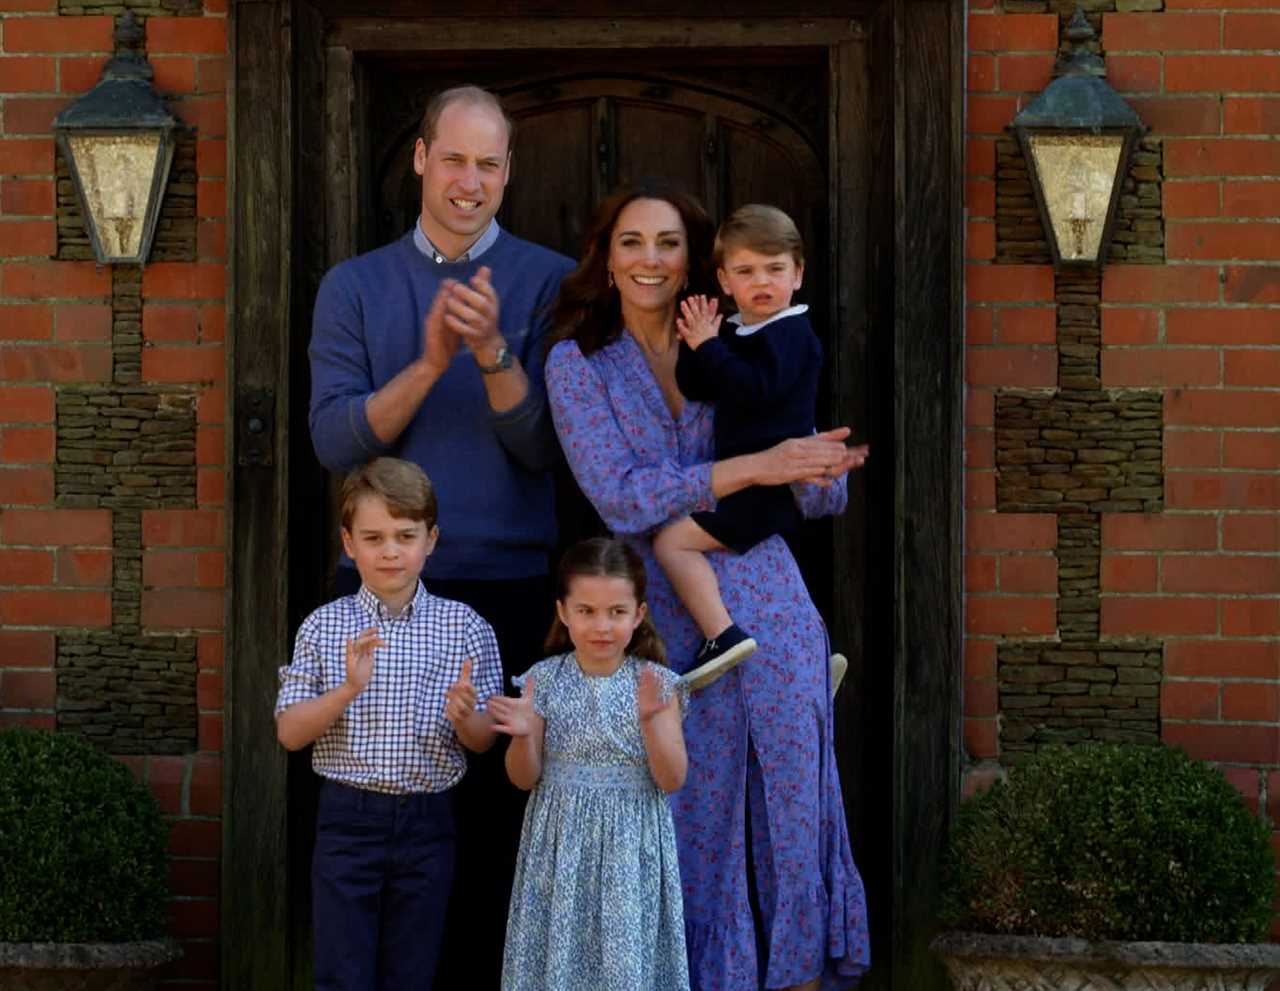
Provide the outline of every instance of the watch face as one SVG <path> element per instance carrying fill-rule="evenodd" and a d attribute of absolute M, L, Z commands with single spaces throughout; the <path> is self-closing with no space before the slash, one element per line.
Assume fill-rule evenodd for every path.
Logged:
<path fill-rule="evenodd" d="M 481 372 L 486 374 L 493 373 L 511 368 L 513 365 L 513 355 L 508 346 L 502 344 L 495 353 L 495 361 L 491 364 L 478 366 Z"/>

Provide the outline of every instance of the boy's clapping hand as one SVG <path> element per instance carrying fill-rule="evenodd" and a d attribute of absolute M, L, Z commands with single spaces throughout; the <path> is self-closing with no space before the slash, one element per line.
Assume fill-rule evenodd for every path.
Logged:
<path fill-rule="evenodd" d="M 515 737 L 529 736 L 536 727 L 536 722 L 539 718 L 534 708 L 535 677 L 531 674 L 527 679 L 521 698 L 512 698 L 504 696 L 493 696 L 489 701 L 489 707 L 494 719 L 494 730 Z"/>
<path fill-rule="evenodd" d="M 345 653 L 346 681 L 357 695 L 366 688 L 372 676 L 374 665 L 374 652 L 376 648 L 384 646 L 384 642 L 380 637 L 376 629 L 371 627 L 362 632 L 359 636 L 347 641 Z"/>
<path fill-rule="evenodd" d="M 494 730 L 492 713 L 487 710 L 482 712 L 477 709 L 478 693 L 471 679 L 474 660 L 466 659 L 462 664 L 459 676 L 446 692 L 444 713 L 463 745 L 474 752 L 483 752 L 489 749 L 496 738 Z"/>
<path fill-rule="evenodd" d="M 687 298 L 680 303 L 681 315 L 676 317 L 676 328 L 683 341 L 691 348 L 695 350 L 702 344 L 718 335 L 722 317 L 718 312 L 718 300 L 709 300 L 705 295 L 695 295 Z"/>
<path fill-rule="evenodd" d="M 450 722 L 455 724 L 466 719 L 475 712 L 478 699 L 476 690 L 471 680 L 472 661 L 468 659 L 463 662 L 461 672 L 458 678 L 446 693 L 445 715 Z"/>

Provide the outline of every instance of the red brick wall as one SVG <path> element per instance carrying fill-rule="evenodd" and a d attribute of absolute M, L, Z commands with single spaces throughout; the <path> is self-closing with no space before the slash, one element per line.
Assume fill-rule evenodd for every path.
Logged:
<path fill-rule="evenodd" d="M 1103 636 L 1154 635 L 1165 641 L 1164 736 L 1222 764 L 1250 801 L 1274 808 L 1280 799 L 1280 285 L 1280 0 L 1241 0 L 1229 10 L 1210 0 L 1168 0 L 1168 11 L 1102 17 L 1109 78 L 1164 141 L 1167 265 L 1108 267 L 1103 281 L 1103 385 L 1165 389 L 1165 511 L 1157 516 L 1117 515 L 1103 520 Z M 111 47 L 111 17 L 56 15 L 56 0 L 0 0 L 0 455 L 0 722 L 51 727 L 55 720 L 54 638 L 60 629 L 110 623 L 110 511 L 54 507 L 54 385 L 110 379 L 110 274 L 84 262 L 55 262 L 53 116 L 69 99 L 93 86 Z M 206 0 L 203 17 L 149 17 L 146 44 L 159 88 L 182 119 L 198 129 L 198 261 L 149 265 L 143 281 L 143 380 L 199 384 L 196 509 L 147 512 L 144 517 L 144 628 L 198 634 L 198 747 L 189 755 L 126 758 L 172 816 L 173 930 L 187 945 L 173 984 L 211 987 L 216 974 L 217 880 L 220 833 L 225 501 L 224 377 L 226 0 Z M 1002 636 L 1053 636 L 1056 526 L 1048 514 L 996 514 L 993 409 L 996 388 L 1052 388 L 1056 381 L 1053 273 L 1044 266 L 995 265 L 995 139 L 1029 97 L 1047 84 L 1057 43 L 1056 14 L 1005 14 L 992 0 L 972 0 L 969 24 L 967 185 L 968 226 L 965 741 L 973 762 L 998 757 L 995 649 Z"/>
<path fill-rule="evenodd" d="M 1280 416 L 1280 40 L 1280 4 L 1275 0 L 1167 0 L 1164 12 L 1103 14 L 1101 39 L 1110 80 L 1163 142 L 1167 264 L 1161 266 L 1109 265 L 1102 280 L 1102 385 L 1164 390 L 1164 511 L 1159 514 L 1107 514 L 1102 520 L 1101 631 L 1105 637 L 1154 637 L 1164 640 L 1164 677 L 1160 700 L 1163 739 L 1220 764 L 1252 804 L 1268 807 L 1273 823 L 1280 823 Z M 998 0 L 975 0 L 969 18 L 967 193 L 968 229 L 965 742 L 971 762 L 997 758 L 999 743 L 995 653 L 1001 637 L 1054 636 L 1056 587 L 1051 563 L 1057 537 L 1052 516 L 995 513 L 994 389 L 1055 386 L 1053 271 L 1041 266 L 995 265 L 995 138 L 1048 79 L 1058 38 L 1056 14 L 1003 14 Z"/>
<path fill-rule="evenodd" d="M 111 274 L 90 263 L 51 261 L 56 249 L 53 117 L 70 99 L 94 86 L 112 47 L 113 17 L 58 15 L 56 0 L 0 0 L 0 392 L 0 725 L 55 726 L 55 638 L 60 630 L 109 626 L 111 619 L 112 510 L 60 508 L 54 503 L 55 385 L 111 380 Z M 185 383 L 197 387 L 197 507 L 143 512 L 143 632 L 197 636 L 197 750 L 185 755 L 121 758 L 155 793 L 171 822 L 171 932 L 184 941 L 185 957 L 170 975 L 169 987 L 216 987 L 220 839 L 226 467 L 224 326 L 227 27 L 226 0 L 205 0 L 203 16 L 146 18 L 146 47 L 160 89 L 179 118 L 197 129 L 197 262 L 148 265 L 143 280 L 143 383 Z"/>

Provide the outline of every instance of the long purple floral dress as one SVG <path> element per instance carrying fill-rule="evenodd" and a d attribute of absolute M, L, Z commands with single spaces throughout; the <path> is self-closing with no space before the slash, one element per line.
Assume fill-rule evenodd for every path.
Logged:
<path fill-rule="evenodd" d="M 870 964 L 864 888 L 850 851 L 833 748 L 827 634 L 785 542 L 775 535 L 744 554 L 710 553 L 728 611 L 760 644 L 752 658 L 692 697 L 684 728 L 689 759 L 687 784 L 671 798 L 682 881 L 692 991 L 756 991 L 802 983 L 823 974 L 823 989 L 850 987 Z M 676 671 L 690 667 L 701 636 L 652 555 L 653 531 L 671 519 L 715 506 L 710 481 L 713 454 L 712 407 L 687 401 L 677 422 L 633 337 L 626 334 L 585 358 L 575 341 L 556 344 L 546 364 L 547 388 L 556 429 L 574 476 L 609 528 L 643 554 L 649 577 L 648 603 Z M 843 483 L 828 489 L 801 486 L 801 509 L 809 516 L 840 512 L 847 498 Z M 754 919 L 748 883 L 754 885 L 760 920 Z"/>

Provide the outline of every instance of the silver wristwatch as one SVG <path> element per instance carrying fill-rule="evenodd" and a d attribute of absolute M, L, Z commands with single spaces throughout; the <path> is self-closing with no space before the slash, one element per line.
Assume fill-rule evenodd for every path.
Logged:
<path fill-rule="evenodd" d="M 497 348 L 494 362 L 488 365 L 477 363 L 477 367 L 482 374 L 494 374 L 512 368 L 514 361 L 514 355 L 505 343 Z"/>

